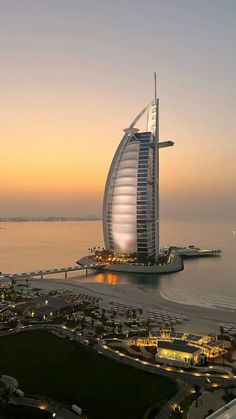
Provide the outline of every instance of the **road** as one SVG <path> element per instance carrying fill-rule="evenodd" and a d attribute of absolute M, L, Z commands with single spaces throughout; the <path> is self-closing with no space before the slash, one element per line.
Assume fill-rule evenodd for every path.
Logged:
<path fill-rule="evenodd" d="M 9 399 L 9 403 L 26 406 L 36 407 L 42 409 L 47 410 L 53 413 L 56 413 L 56 419 L 78 419 L 78 415 L 65 409 L 54 402 L 52 403 L 41 401 L 35 399 L 22 397 L 22 398 L 15 396 L 11 396 Z"/>
<path fill-rule="evenodd" d="M 155 418 L 156 419 L 168 419 L 170 414 L 173 409 L 174 405 L 178 405 L 184 398 L 188 396 L 191 390 L 191 387 L 187 386 L 183 387 L 178 393 L 176 393 L 174 397 L 168 401 L 168 403 L 163 407 Z"/>

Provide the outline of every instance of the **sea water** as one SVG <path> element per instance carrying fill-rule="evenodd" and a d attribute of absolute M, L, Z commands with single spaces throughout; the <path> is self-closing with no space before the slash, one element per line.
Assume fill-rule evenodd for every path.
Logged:
<path fill-rule="evenodd" d="M 151 288 L 155 292 L 159 293 L 166 299 L 184 304 L 232 309 L 236 309 L 236 238 L 231 224 L 207 223 L 181 223 L 163 221 L 161 225 L 161 245 L 194 245 L 204 248 L 222 249 L 222 257 L 209 257 L 185 260 L 185 270 L 178 273 L 163 275 L 111 274 L 100 275 L 93 273 L 87 277 L 82 273 L 69 273 L 70 278 L 78 278 L 82 281 L 97 282 L 103 281 L 113 285 L 128 283 L 135 287 Z M 0 271 L 4 273 L 33 271 L 74 265 L 79 258 L 89 252 L 89 248 L 103 246 L 102 227 L 101 221 L 68 221 L 66 222 L 12 222 L 0 224 Z"/>

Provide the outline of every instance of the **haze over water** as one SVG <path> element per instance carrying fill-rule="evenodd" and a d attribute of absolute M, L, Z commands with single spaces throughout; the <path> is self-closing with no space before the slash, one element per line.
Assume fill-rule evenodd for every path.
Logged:
<path fill-rule="evenodd" d="M 161 222 L 161 245 L 185 245 L 194 244 L 201 247 L 220 248 L 223 252 L 222 257 L 212 257 L 185 261 L 185 269 L 181 272 L 164 276 L 121 274 L 92 274 L 87 277 L 82 273 L 69 274 L 69 278 L 78 278 L 82 282 L 106 282 L 112 286 L 127 283 L 132 284 L 134 291 L 138 287 L 153 289 L 153 292 L 160 293 L 164 298 L 184 304 L 230 309 L 236 309 L 236 261 L 235 257 L 236 239 L 233 234 L 233 226 L 229 223 L 193 223 Z M 79 258 L 88 253 L 88 247 L 103 246 L 102 225 L 101 221 L 89 221 L 85 222 L 37 222 L 15 223 L 0 223 L 0 272 L 23 272 L 74 265 Z M 48 275 L 48 279 L 53 277 Z"/>

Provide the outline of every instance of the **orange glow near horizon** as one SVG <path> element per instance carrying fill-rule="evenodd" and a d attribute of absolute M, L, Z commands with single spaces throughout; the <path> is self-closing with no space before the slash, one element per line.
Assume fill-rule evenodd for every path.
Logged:
<path fill-rule="evenodd" d="M 0 106 L 1 110 L 0 136 L 1 140 L 0 186 L 1 190 L 0 216 L 55 215 L 73 216 L 94 213 L 101 215 L 103 192 L 110 163 L 123 135 L 123 131 L 153 96 L 153 70 L 158 69 L 158 95 L 160 99 L 160 140 L 174 139 L 174 148 L 160 150 L 160 189 L 162 202 L 169 202 L 173 215 L 176 205 L 186 213 L 188 206 L 181 204 L 181 197 L 190 197 L 199 202 L 206 197 L 213 197 L 217 205 L 223 203 L 235 216 L 232 208 L 236 182 L 235 160 L 236 150 L 234 114 L 235 102 L 233 87 L 235 82 L 234 29 L 232 6 L 225 8 L 223 4 L 214 9 L 214 20 L 210 9 L 202 3 L 195 9 L 191 3 L 184 0 L 182 6 L 178 7 L 173 3 L 152 2 L 152 8 L 146 8 L 140 1 L 138 7 L 120 3 L 111 4 L 105 0 L 98 4 L 73 2 L 71 6 L 35 3 L 31 8 L 14 0 L 11 8 L 6 2 L 1 11 L 2 66 Z M 134 21 L 141 31 L 130 31 L 130 21 Z M 223 59 L 219 51 L 220 47 L 224 53 Z"/>
<path fill-rule="evenodd" d="M 106 178 L 114 154 L 123 135 L 123 131 L 145 103 L 138 105 L 132 101 L 124 107 L 122 103 L 122 93 L 116 102 L 114 113 L 110 114 L 107 120 L 104 115 L 109 111 L 104 101 L 104 114 L 101 115 L 101 98 L 94 97 L 94 108 L 99 110 L 93 114 L 92 126 L 89 111 L 89 102 L 84 89 L 83 96 L 84 103 L 83 107 L 73 101 L 65 103 L 63 108 L 55 106 L 52 113 L 51 105 L 42 103 L 32 104 L 32 109 L 25 109 L 23 113 L 18 112 L 17 104 L 12 103 L 10 119 L 9 109 L 5 109 L 5 118 L 0 128 L 1 138 L 5 139 L 1 148 L 1 172 L 0 183 L 2 200 L 9 203 L 3 215 L 7 215 L 8 207 L 12 211 L 11 202 L 22 202 L 20 209 L 13 209 L 15 215 L 26 215 L 29 207 L 32 215 L 38 215 L 43 212 L 49 214 L 81 215 L 92 212 L 101 215 L 102 201 Z M 197 130 L 191 134 L 191 138 L 171 111 L 167 108 L 164 115 L 160 114 L 160 139 L 173 138 L 176 144 L 173 148 L 160 150 L 160 193 L 162 201 L 179 200 L 179 196 L 188 197 L 218 197 L 230 193 L 236 181 L 236 175 L 232 164 L 222 164 L 222 152 L 220 148 L 212 149 L 212 145 Z M 225 147 L 228 162 L 233 158 L 229 148 Z M 41 206 L 37 211 L 37 202 L 41 202 Z M 68 204 L 65 212 L 63 201 Z M 78 106 L 77 115 L 74 109 Z M 122 111 L 122 115 L 117 110 Z"/>
<path fill-rule="evenodd" d="M 1 147 L 1 174 L 0 183 L 2 196 L 9 197 L 14 194 L 14 199 L 22 197 L 29 198 L 32 193 L 39 197 L 47 199 L 51 197 L 64 196 L 71 197 L 75 194 L 85 199 L 93 194 L 98 197 L 103 194 L 106 178 L 112 158 L 122 136 L 122 129 L 129 124 L 129 120 L 123 114 L 123 118 L 127 120 L 126 125 L 114 117 L 112 123 L 108 124 L 100 121 L 93 117 L 96 128 L 96 133 L 90 130 L 80 129 L 80 120 L 75 130 L 66 137 L 63 131 L 74 122 L 70 116 L 64 117 L 62 133 L 55 133 L 53 127 L 63 116 L 59 114 L 50 128 L 43 126 L 28 126 L 26 121 L 22 121 L 20 129 L 17 124 L 7 127 L 3 124 L 1 128 L 1 137 L 6 139 Z M 221 150 L 215 151 L 214 159 L 209 159 L 210 147 L 201 153 L 196 149 L 197 139 L 192 136 L 191 143 L 183 142 L 180 126 L 176 124 L 173 137 L 175 144 L 174 148 L 160 150 L 160 187 L 164 194 L 193 193 L 216 193 L 220 190 L 229 191 L 235 182 L 235 175 L 234 166 L 222 165 L 222 155 Z M 161 120 L 161 125 L 168 126 L 168 121 Z M 168 134 L 162 135 L 161 129 L 161 138 L 168 138 Z M 138 112 L 136 105 L 133 112 Z M 28 119 L 32 119 L 32 115 L 28 115 Z M 35 138 L 35 128 L 37 132 L 37 138 Z"/>

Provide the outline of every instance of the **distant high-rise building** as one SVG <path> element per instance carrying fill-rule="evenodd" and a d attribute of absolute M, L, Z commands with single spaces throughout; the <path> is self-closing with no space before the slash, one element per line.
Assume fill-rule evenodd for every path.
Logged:
<path fill-rule="evenodd" d="M 130 254 L 137 254 L 139 260 L 158 260 L 159 250 L 159 148 L 173 145 L 173 141 L 167 141 L 159 143 L 159 99 L 156 98 L 156 86 L 155 89 L 155 97 L 151 104 L 147 105 L 135 119 L 128 129 L 124 129 L 125 133 L 118 147 L 113 159 L 108 175 L 105 189 L 103 207 L 103 224 L 105 248 L 115 253 Z M 147 116 L 147 132 L 141 132 L 135 127 L 137 123 L 146 112 Z"/>

